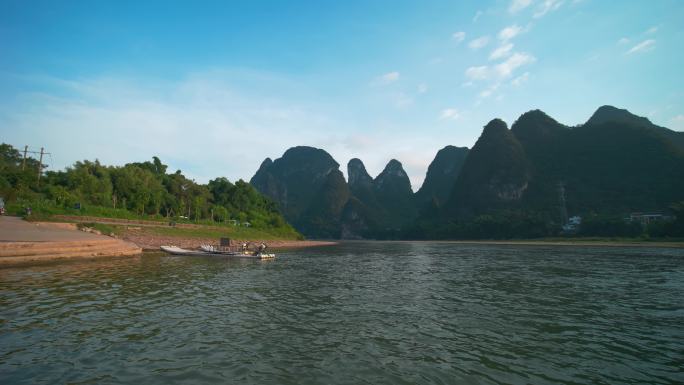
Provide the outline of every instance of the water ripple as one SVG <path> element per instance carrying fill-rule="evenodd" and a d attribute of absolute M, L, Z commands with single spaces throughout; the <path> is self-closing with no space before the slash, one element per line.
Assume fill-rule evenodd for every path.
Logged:
<path fill-rule="evenodd" d="M 684 252 L 673 249 L 651 249 L 471 246 L 442 243 L 352 243 L 334 247 L 287 252 L 271 262 L 217 260 L 146 255 L 138 258 L 0 270 L 0 378 L 2 383 L 146 383 L 335 384 L 419 384 L 638 383 L 667 384 L 684 383 Z"/>

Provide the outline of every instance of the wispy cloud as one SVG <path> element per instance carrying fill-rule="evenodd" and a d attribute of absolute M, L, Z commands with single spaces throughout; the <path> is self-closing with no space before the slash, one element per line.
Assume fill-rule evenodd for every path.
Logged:
<path fill-rule="evenodd" d="M 54 163 L 50 169 L 61 169 L 79 159 L 99 159 L 106 164 L 122 164 L 158 156 L 174 170 L 181 169 L 189 176 L 204 182 L 213 177 L 226 176 L 232 180 L 250 177 L 267 154 L 276 155 L 305 138 L 311 145 L 326 139 L 318 130 L 331 130 L 338 125 L 313 102 L 297 98 L 302 86 L 269 74 L 248 71 L 224 72 L 217 71 L 192 75 L 178 81 L 154 83 L 122 78 L 102 78 L 71 80 L 34 80 L 34 84 L 43 88 L 44 92 L 23 94 L 14 101 L 11 109 L 0 113 L 0 126 L 11 127 L 13 142 L 31 143 L 28 138 L 40 137 L 53 154 Z M 291 99 L 277 100 L 254 91 L 266 85 L 285 95 L 291 95 Z M 247 90 L 238 91 L 235 83 L 250 84 Z M 300 132 L 297 138 L 292 132 Z M 242 161 L 233 162 L 236 157 Z"/>
<path fill-rule="evenodd" d="M 489 78 L 490 71 L 488 66 L 475 66 L 466 68 L 465 75 L 470 81 L 477 80 L 484 80 Z"/>
<path fill-rule="evenodd" d="M 470 41 L 469 46 L 472 49 L 479 49 L 484 47 L 488 44 L 490 39 L 489 36 L 484 36 L 477 38 Z"/>
<path fill-rule="evenodd" d="M 517 25 L 511 25 L 501 30 L 498 34 L 498 38 L 504 42 L 505 42 L 517 36 L 522 30 L 522 28 Z"/>
<path fill-rule="evenodd" d="M 540 18 L 544 16 L 548 13 L 556 10 L 564 4 L 564 0 L 544 0 L 537 8 L 533 16 L 535 18 Z"/>
<path fill-rule="evenodd" d="M 532 2 L 532 0 L 512 0 L 510 4 L 508 9 L 510 13 L 516 13 L 521 10 L 527 8 Z"/>
<path fill-rule="evenodd" d="M 536 58 L 530 54 L 518 52 L 515 52 L 504 61 L 492 66 L 473 66 L 466 68 L 465 75 L 468 81 L 464 86 L 471 86 L 473 81 L 488 80 L 496 80 L 500 81 L 511 77 L 518 68 L 535 62 Z"/>
<path fill-rule="evenodd" d="M 441 111 L 440 118 L 442 120 L 455 120 L 459 118 L 460 114 L 458 110 L 454 108 L 448 108 Z"/>
<path fill-rule="evenodd" d="M 388 85 L 395 82 L 399 79 L 400 75 L 400 73 L 396 71 L 386 73 L 377 77 L 373 80 L 371 84 L 375 86 L 379 86 Z"/>
<path fill-rule="evenodd" d="M 648 39 L 637 44 L 631 48 L 626 52 L 627 55 L 639 53 L 647 52 L 655 48 L 655 46 L 656 40 L 652 39 Z"/>
<path fill-rule="evenodd" d="M 525 73 L 515 78 L 511 81 L 511 85 L 515 87 L 518 87 L 527 82 L 529 78 L 529 72 L 525 72 Z"/>
<path fill-rule="evenodd" d="M 489 57 L 490 60 L 495 60 L 503 58 L 509 56 L 514 46 L 512 43 L 508 43 L 502 45 L 498 47 L 494 50 L 491 53 Z"/>
<path fill-rule="evenodd" d="M 650 28 L 644 33 L 649 34 L 653 34 L 657 32 L 659 28 L 658 26 L 654 26 Z"/>
<path fill-rule="evenodd" d="M 478 95 L 480 99 L 484 99 L 489 97 L 493 95 L 500 86 L 500 82 L 499 84 L 498 82 L 493 84 L 486 88 L 482 91 Z"/>
<path fill-rule="evenodd" d="M 625 37 L 621 38 L 620 38 L 617 43 L 620 45 L 624 45 L 629 43 L 630 41 L 630 39 Z"/>
<path fill-rule="evenodd" d="M 466 37 L 466 33 L 462 31 L 460 31 L 452 34 L 452 39 L 458 43 L 462 42 L 465 38 Z"/>
<path fill-rule="evenodd" d="M 278 158 L 289 146 L 308 145 L 325 149 L 341 164 L 354 157 L 361 157 L 373 176 L 381 171 L 389 159 L 396 158 L 402 162 L 415 188 L 419 187 L 428 165 L 439 148 L 443 147 L 446 139 L 439 135 L 419 135 L 396 122 L 380 123 L 370 132 L 353 120 L 346 120 L 349 106 L 337 107 L 320 101 L 320 94 L 307 83 L 278 74 L 246 70 L 217 70 L 190 74 L 175 80 L 156 81 L 122 77 L 66 79 L 42 77 L 27 77 L 27 81 L 42 91 L 21 93 L 0 104 L 0 137 L 7 143 L 32 145 L 38 137 L 51 153 L 50 170 L 61 169 L 80 159 L 98 159 L 104 164 L 122 165 L 129 162 L 149 160 L 154 154 L 168 165 L 171 172 L 181 168 L 184 174 L 202 183 L 219 176 L 226 176 L 231 180 L 250 179 L 265 157 Z M 409 104 L 410 95 L 391 94 L 397 107 Z M 360 132 L 368 133 L 370 137 L 353 139 Z"/>
<path fill-rule="evenodd" d="M 428 88 L 427 84 L 423 83 L 422 83 L 417 86 L 417 91 L 419 94 L 423 94 L 427 92 L 429 88 Z"/>
<path fill-rule="evenodd" d="M 524 53 L 520 53 L 516 52 L 505 61 L 495 66 L 495 71 L 500 78 L 506 78 L 511 76 L 517 68 L 534 62 L 537 59 L 528 54 Z"/>

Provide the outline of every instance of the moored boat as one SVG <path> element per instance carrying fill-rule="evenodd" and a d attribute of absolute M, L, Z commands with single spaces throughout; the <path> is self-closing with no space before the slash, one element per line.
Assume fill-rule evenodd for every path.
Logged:
<path fill-rule="evenodd" d="M 208 247 L 203 247 L 202 250 L 191 250 L 185 249 L 175 246 L 161 246 L 160 249 L 165 252 L 173 255 L 190 256 L 202 256 L 225 257 L 237 258 L 256 259 L 270 259 L 275 258 L 275 254 L 258 251 L 254 252 L 248 251 L 226 251 L 214 250 Z"/>

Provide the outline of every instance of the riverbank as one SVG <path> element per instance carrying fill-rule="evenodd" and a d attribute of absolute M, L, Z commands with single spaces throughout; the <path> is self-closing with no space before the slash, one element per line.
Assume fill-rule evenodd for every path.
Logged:
<path fill-rule="evenodd" d="M 75 217 L 55 216 L 55 219 L 74 221 L 96 229 L 103 233 L 135 244 L 144 251 L 159 251 L 161 245 L 172 245 L 190 249 L 195 249 L 204 244 L 217 244 L 220 238 L 225 237 L 230 238 L 232 244 L 240 244 L 244 242 L 265 243 L 272 249 L 295 248 L 333 245 L 337 242 L 323 241 L 316 241 L 284 238 L 264 230 L 239 227 L 214 226 L 195 224 L 177 224 L 170 227 L 168 223 L 148 221 L 129 221 L 112 218 L 87 217 L 85 218 Z M 77 225 L 74 223 L 63 223 L 62 225 Z"/>
<path fill-rule="evenodd" d="M 89 259 L 105 257 L 126 257 L 139 255 L 143 250 L 133 243 L 124 240 L 78 230 L 75 224 L 33 223 L 25 221 L 18 217 L 0 216 L 0 267 L 60 260 Z"/>
<path fill-rule="evenodd" d="M 274 235 L 263 232 L 246 230 L 228 233 L 222 228 L 198 225 L 179 227 L 171 227 L 167 224 L 143 223 L 123 223 L 114 219 L 89 217 L 89 223 L 51 222 L 29 222 L 17 217 L 0 216 L 0 267 L 65 260 L 131 256 L 139 255 L 144 251 L 158 251 L 161 245 L 174 245 L 186 248 L 194 249 L 203 244 L 217 244 L 220 237 L 231 236 L 231 241 L 235 244 L 246 242 L 267 243 L 271 249 L 296 248 L 333 245 L 337 242 L 288 239 L 279 239 Z M 81 218 L 68 218 L 72 220 Z"/>
<path fill-rule="evenodd" d="M 173 245 L 188 249 L 195 249 L 207 244 L 214 245 L 218 243 L 218 238 L 214 237 L 205 237 L 173 236 L 155 235 L 148 232 L 142 234 L 135 230 L 129 230 L 122 236 L 125 241 L 134 243 L 143 249 L 143 251 L 159 251 L 161 245 Z M 244 242 L 261 243 L 266 243 L 270 249 L 298 248 L 320 246 L 328 246 L 337 244 L 337 242 L 323 241 L 293 240 L 261 240 L 239 239 L 231 239 L 232 244 L 238 245 Z"/>

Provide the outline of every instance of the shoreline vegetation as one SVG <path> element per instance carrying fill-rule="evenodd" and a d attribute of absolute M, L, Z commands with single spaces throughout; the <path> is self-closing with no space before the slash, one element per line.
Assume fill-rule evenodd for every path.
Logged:
<path fill-rule="evenodd" d="M 108 257 L 134 257 L 146 252 L 160 252 L 161 245 L 174 245 L 186 248 L 197 248 L 202 244 L 215 244 L 220 237 L 228 235 L 225 227 L 193 224 L 179 224 L 175 226 L 159 221 L 84 216 L 46 215 L 23 220 L 18 217 L 3 217 L 0 223 L 4 233 L 0 240 L 0 267 L 9 267 Z M 577 237 L 573 238 L 556 238 L 489 240 L 426 240 L 374 241 L 379 242 L 420 242 L 443 243 L 458 245 L 474 245 L 580 247 L 629 247 L 684 248 L 684 239 L 656 239 Z M 241 231 L 230 234 L 232 243 L 251 242 L 266 242 L 273 250 L 336 245 L 340 241 L 288 239 L 278 238 L 263 232 L 247 229 L 237 229 Z M 359 242 L 352 240 L 346 240 L 342 242 Z"/>
<path fill-rule="evenodd" d="M 218 177 L 205 184 L 195 182 L 184 175 L 181 171 L 167 172 L 167 166 L 154 156 L 151 161 L 130 163 L 120 166 L 104 166 L 97 161 L 79 161 L 62 171 L 42 171 L 47 167 L 36 159 L 24 158 L 21 152 L 7 144 L 0 144 L 0 196 L 4 201 L 8 213 L 12 215 L 25 215 L 35 220 L 55 221 L 55 216 L 69 216 L 105 218 L 172 224 L 179 227 L 202 226 L 221 227 L 235 239 L 269 239 L 304 240 L 303 236 L 284 219 L 275 203 L 258 192 L 248 183 L 241 180 L 231 182 L 223 177 Z M 32 214 L 26 215 L 29 207 Z"/>
<path fill-rule="evenodd" d="M 621 218 L 602 222 L 593 217 L 586 218 L 577 234 L 559 237 L 548 229 L 550 225 L 539 218 L 532 220 L 526 216 L 520 217 L 513 212 L 508 216 L 484 215 L 471 222 L 446 221 L 437 228 L 419 217 L 404 215 L 406 204 L 394 207 L 396 219 L 391 222 L 399 226 L 402 220 L 410 222 L 404 227 L 390 228 L 360 237 L 354 227 L 371 229 L 372 218 L 355 215 L 385 212 L 381 210 L 366 210 L 350 193 L 355 191 L 362 196 L 364 191 L 372 198 L 378 192 L 353 189 L 358 179 L 374 185 L 360 161 L 351 161 L 349 193 L 340 195 L 350 199 L 351 206 L 344 210 L 344 217 L 353 221 L 347 224 L 347 235 L 330 236 L 335 231 L 311 232 L 312 228 L 323 229 L 341 225 L 329 211 L 318 206 L 304 210 L 303 203 L 298 201 L 278 202 L 270 190 L 259 192 L 259 180 L 271 181 L 270 174 L 252 180 L 252 184 L 239 180 L 235 184 L 220 176 L 204 185 L 187 178 L 179 171 L 167 174 L 167 167 L 156 156 L 150 161 L 119 166 L 105 166 L 96 161 L 81 161 L 63 171 L 35 172 L 46 168 L 35 159 L 23 158 L 20 152 L 8 144 L 0 144 L 0 194 L 10 215 L 23 216 L 30 222 L 63 222 L 84 230 L 110 236 L 133 244 L 145 251 L 157 251 L 163 244 L 197 249 L 201 244 L 217 244 L 220 238 L 230 238 L 235 245 L 244 242 L 264 242 L 277 249 L 295 247 L 323 246 L 338 243 L 321 239 L 348 239 L 425 241 L 470 244 L 582 246 L 617 246 L 684 247 L 684 239 L 680 236 L 684 205 L 673 205 L 677 220 L 671 222 L 657 222 L 645 227 L 637 223 L 627 223 Z M 398 161 L 392 161 L 377 183 L 394 191 L 396 186 L 385 179 L 397 174 L 408 180 Z M 288 150 L 286 154 L 302 153 L 305 158 L 315 155 L 337 165 L 324 150 L 299 147 Z M 297 220 L 298 216 L 289 211 L 298 207 L 301 215 L 314 215 L 307 224 Z M 337 183 L 328 183 L 323 187 L 346 186 L 347 181 L 338 178 Z M 279 161 L 271 162 L 267 159 L 260 169 L 277 166 Z M 512 231 L 516 229 L 532 229 L 541 226 L 549 231 Z M 340 194 L 324 191 L 321 196 L 332 199 Z M 302 233 L 311 235 L 314 240 L 306 240 Z M 291 198 L 299 195 L 289 189 Z M 390 197 L 377 200 L 388 201 Z"/>
<path fill-rule="evenodd" d="M 406 241 L 395 241 L 398 242 L 427 242 L 457 244 L 470 245 L 494 245 L 527 246 L 572 246 L 589 247 L 593 246 L 598 247 L 643 247 L 684 248 L 684 239 L 651 239 L 647 240 L 635 238 L 607 238 L 580 237 L 576 238 L 551 238 L 527 239 L 493 240 L 434 240 L 428 241 L 424 240 Z"/>
<path fill-rule="evenodd" d="M 78 217 L 70 217 L 71 221 L 67 221 L 62 217 L 49 217 L 33 218 L 29 221 L 16 216 L 1 216 L 0 221 L 0 268 L 78 260 L 121 257 L 136 257 L 145 252 L 160 252 L 161 245 L 175 245 L 187 248 L 197 248 L 202 244 L 216 244 L 220 236 L 225 236 L 224 230 L 197 225 L 192 228 L 164 228 L 162 224 L 149 224 L 119 222 L 112 218 L 100 218 L 86 217 L 90 222 L 78 221 Z M 231 238 L 232 243 L 251 242 L 265 242 L 273 250 L 318 246 L 326 246 L 336 244 L 335 242 L 291 239 L 280 239 L 257 232 L 252 232 L 250 238 Z"/>

